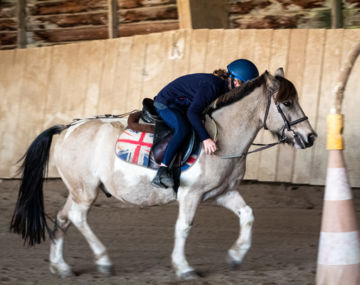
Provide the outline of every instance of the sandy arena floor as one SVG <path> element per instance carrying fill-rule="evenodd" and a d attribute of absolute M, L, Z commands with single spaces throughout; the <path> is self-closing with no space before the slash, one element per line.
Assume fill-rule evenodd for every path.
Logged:
<path fill-rule="evenodd" d="M 49 241 L 30 249 L 23 246 L 20 236 L 9 233 L 8 228 L 17 195 L 19 180 L 2 180 L 0 184 L 0 250 L 1 254 L 0 267 L 0 284 L 102 284 L 260 284 L 264 285 L 279 284 L 305 285 L 314 283 L 321 214 L 323 187 L 311 186 L 246 182 L 240 187 L 240 192 L 254 211 L 255 219 L 252 247 L 239 269 L 233 271 L 226 262 L 226 252 L 238 235 L 239 228 L 238 219 L 229 211 L 208 202 L 201 205 L 197 213 L 187 246 L 187 254 L 190 264 L 203 276 L 195 281 L 177 281 L 171 266 L 170 256 L 173 245 L 173 234 L 177 211 L 177 203 L 161 207 L 145 208 L 126 208 L 114 198 L 107 198 L 101 192 L 89 216 L 89 224 L 107 247 L 115 269 L 115 276 L 107 277 L 97 273 L 90 250 L 85 240 L 73 226 L 68 230 L 65 240 L 64 258 L 72 266 L 77 276 L 62 279 L 51 274 L 48 269 Z M 48 180 L 45 187 L 46 210 L 53 218 L 57 211 L 64 203 L 67 191 L 61 180 Z M 354 189 L 356 208 L 360 210 L 360 189 Z"/>

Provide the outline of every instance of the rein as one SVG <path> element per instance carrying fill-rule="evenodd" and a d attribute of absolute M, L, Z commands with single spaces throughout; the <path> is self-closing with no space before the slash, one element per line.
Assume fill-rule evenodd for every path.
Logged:
<path fill-rule="evenodd" d="M 289 121 L 286 117 L 278 103 L 275 103 L 277 109 L 281 116 L 284 121 L 284 125 L 281 137 L 278 142 L 267 144 L 258 144 L 252 143 L 254 146 L 262 146 L 254 150 L 242 153 L 241 154 L 225 156 L 220 157 L 224 159 L 237 158 L 245 156 L 248 154 L 254 153 L 270 148 L 286 141 L 284 134 L 285 130 L 286 129 L 292 133 L 294 138 L 299 145 L 302 145 L 302 142 L 298 135 L 291 127 L 292 126 L 308 119 L 307 115 L 303 117 L 294 121 Z M 278 89 L 269 88 L 267 91 L 268 96 L 268 100 L 264 118 L 264 122 L 263 129 L 268 130 L 267 124 L 266 124 L 270 108 L 271 102 L 271 98 L 274 94 L 278 92 Z M 216 140 L 218 133 L 218 129 L 215 121 L 211 115 L 209 115 L 215 127 L 215 133 L 214 140 Z"/>

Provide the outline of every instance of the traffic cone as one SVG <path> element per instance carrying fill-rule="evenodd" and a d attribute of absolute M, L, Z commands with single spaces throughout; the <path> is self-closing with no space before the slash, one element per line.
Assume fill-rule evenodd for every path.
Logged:
<path fill-rule="evenodd" d="M 324 200 L 318 257 L 317 273 L 316 280 L 317 285 L 360 285 L 360 234 L 357 225 L 351 189 L 349 185 L 343 158 L 342 125 L 343 116 L 339 114 L 330 114 L 328 118 L 328 134 L 327 147 L 329 151 L 328 166 Z"/>

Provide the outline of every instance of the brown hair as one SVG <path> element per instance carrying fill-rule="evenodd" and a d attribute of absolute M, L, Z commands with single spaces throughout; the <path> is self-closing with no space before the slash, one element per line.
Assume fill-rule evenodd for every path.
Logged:
<path fill-rule="evenodd" d="M 227 80 L 229 78 L 229 74 L 226 70 L 222 69 L 218 69 L 213 71 L 213 75 L 214 75 L 224 80 Z"/>

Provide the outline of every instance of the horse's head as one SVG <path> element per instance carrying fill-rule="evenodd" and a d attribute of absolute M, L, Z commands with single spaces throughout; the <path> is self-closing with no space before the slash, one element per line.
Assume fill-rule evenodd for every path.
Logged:
<path fill-rule="evenodd" d="M 280 141 L 293 145 L 297 148 L 303 149 L 312 146 L 317 136 L 317 135 L 310 124 L 299 103 L 297 92 L 293 84 L 288 80 L 284 78 L 284 73 L 282 68 L 280 68 L 276 71 L 275 76 L 266 71 L 264 74 L 266 83 L 266 88 L 267 102 L 264 120 L 264 128 L 269 130 L 278 137 Z"/>

